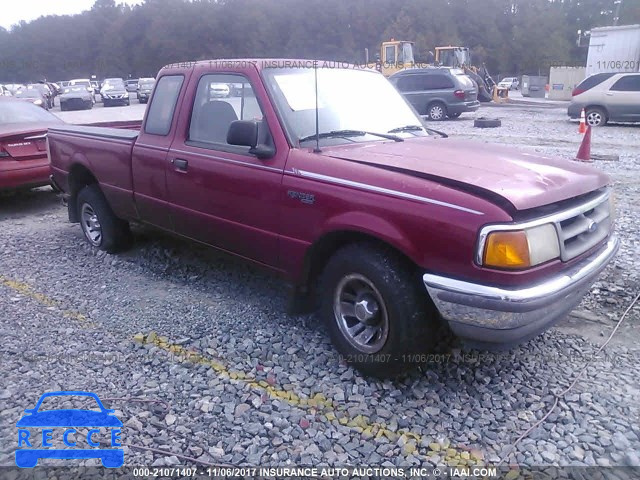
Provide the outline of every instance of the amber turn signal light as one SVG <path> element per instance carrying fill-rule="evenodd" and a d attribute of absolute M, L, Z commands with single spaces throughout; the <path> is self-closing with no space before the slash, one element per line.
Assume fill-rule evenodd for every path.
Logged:
<path fill-rule="evenodd" d="M 483 265 L 501 268 L 525 268 L 531 266 L 529 251 L 528 239 L 525 231 L 499 231 L 490 233 L 486 240 Z"/>

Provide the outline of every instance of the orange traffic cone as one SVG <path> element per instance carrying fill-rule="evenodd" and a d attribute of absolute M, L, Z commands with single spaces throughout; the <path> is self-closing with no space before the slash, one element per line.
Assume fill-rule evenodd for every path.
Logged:
<path fill-rule="evenodd" d="M 588 126 L 576 156 L 576 159 L 582 161 L 586 162 L 590 162 L 591 160 L 591 126 Z"/>
<path fill-rule="evenodd" d="M 580 134 L 584 134 L 587 130 L 586 125 L 586 120 L 584 107 L 581 111 L 580 119 L 579 132 Z"/>

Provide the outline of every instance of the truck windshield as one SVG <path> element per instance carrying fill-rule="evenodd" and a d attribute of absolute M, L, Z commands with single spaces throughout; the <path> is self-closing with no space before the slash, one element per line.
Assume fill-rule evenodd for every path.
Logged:
<path fill-rule="evenodd" d="M 402 131 L 396 135 L 402 137 L 423 136 L 428 134 L 421 126 L 421 119 L 391 84 L 380 74 L 374 71 L 340 68 L 317 68 L 318 86 L 318 110 L 319 132 L 352 131 L 374 132 L 385 134 L 392 130 L 411 125 L 419 128 Z M 302 139 L 308 139 L 316 133 L 316 105 L 314 68 L 268 68 L 263 71 L 267 85 L 274 95 L 276 103 L 294 143 L 298 143 Z M 377 140 L 385 140 L 378 136 L 364 135 L 326 138 L 322 142 L 339 143 L 347 143 Z"/>

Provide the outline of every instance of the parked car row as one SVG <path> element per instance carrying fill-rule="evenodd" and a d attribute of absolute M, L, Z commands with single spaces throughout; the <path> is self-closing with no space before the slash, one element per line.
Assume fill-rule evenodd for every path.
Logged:
<path fill-rule="evenodd" d="M 0 97 L 9 96 L 28 101 L 47 110 L 55 106 L 55 97 L 60 95 L 60 107 L 62 111 L 80 109 L 91 109 L 97 101 L 102 101 L 105 106 L 122 105 L 130 105 L 131 93 L 135 93 L 140 103 L 147 103 L 155 84 L 155 79 L 149 77 L 125 80 L 118 77 L 112 77 L 100 82 L 86 78 L 67 80 L 52 83 L 43 81 L 35 83 L 21 84 L 0 84 Z"/>

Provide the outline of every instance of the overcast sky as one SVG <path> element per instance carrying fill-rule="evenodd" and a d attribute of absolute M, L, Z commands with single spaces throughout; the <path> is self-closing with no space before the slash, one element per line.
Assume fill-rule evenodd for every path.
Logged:
<path fill-rule="evenodd" d="M 64 15 L 75 14 L 91 8 L 96 0 L 62 0 L 58 1 L 50 0 L 2 0 L 0 7 L 0 26 L 8 29 L 13 25 L 23 20 L 28 22 L 41 16 L 50 15 Z M 143 3 L 143 0 L 116 0 L 116 3 L 126 3 L 131 5 Z"/>

